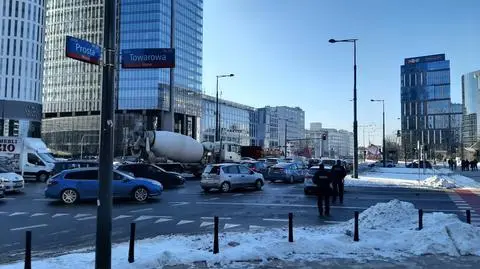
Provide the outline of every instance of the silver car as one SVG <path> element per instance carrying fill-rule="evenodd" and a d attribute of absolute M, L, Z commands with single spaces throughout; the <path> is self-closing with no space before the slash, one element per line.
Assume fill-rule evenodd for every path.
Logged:
<path fill-rule="evenodd" d="M 307 171 L 305 167 L 302 165 L 294 163 L 280 163 L 269 168 L 267 180 L 271 182 L 279 181 L 291 183 L 292 184 L 296 182 L 303 182 Z"/>
<path fill-rule="evenodd" d="M 207 192 L 213 189 L 218 189 L 222 192 L 228 192 L 234 189 L 253 187 L 260 191 L 264 184 L 264 179 L 262 174 L 253 171 L 243 165 L 235 164 L 213 164 L 207 166 L 203 172 L 200 184 L 203 190 Z"/>

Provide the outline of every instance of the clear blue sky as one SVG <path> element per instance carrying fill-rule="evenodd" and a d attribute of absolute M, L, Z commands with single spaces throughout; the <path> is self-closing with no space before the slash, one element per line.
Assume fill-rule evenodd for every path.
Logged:
<path fill-rule="evenodd" d="M 235 73 L 235 78 L 221 79 L 220 86 L 226 99 L 256 107 L 281 105 L 298 106 L 305 110 L 307 128 L 310 122 L 322 122 L 325 127 L 352 130 L 352 96 L 353 81 L 352 44 L 346 43 L 329 44 L 328 39 L 358 38 L 358 117 L 359 125 L 374 123 L 377 127 L 375 143 L 381 142 L 382 111 L 380 103 L 370 103 L 370 99 L 386 99 L 387 136 L 400 127 L 400 123 L 397 119 L 400 115 L 400 66 L 405 58 L 431 54 L 444 53 L 451 62 L 451 93 L 453 102 L 461 102 L 461 74 L 480 69 L 480 0 L 404 0 L 400 1 L 372 0 L 204 0 L 203 86 L 207 94 L 215 93 L 215 78 L 216 74 Z"/>

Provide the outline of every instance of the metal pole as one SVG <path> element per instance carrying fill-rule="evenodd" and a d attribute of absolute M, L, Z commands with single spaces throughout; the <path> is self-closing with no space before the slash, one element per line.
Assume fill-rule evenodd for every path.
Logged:
<path fill-rule="evenodd" d="M 219 127 L 219 95 L 218 84 L 219 78 L 217 75 L 216 80 L 216 107 L 215 130 L 215 142 L 219 141 L 220 140 Z"/>
<path fill-rule="evenodd" d="M 407 165 L 407 143 L 406 141 L 407 139 L 405 135 L 404 140 L 404 152 L 405 166 Z M 403 136 L 403 133 L 402 134 Z"/>
<path fill-rule="evenodd" d="M 386 146 L 385 129 L 385 111 L 384 100 L 382 100 L 383 116 L 383 167 L 386 167 Z"/>
<path fill-rule="evenodd" d="M 284 157 L 287 158 L 287 121 L 285 121 L 285 128 L 284 141 L 285 139 L 284 144 L 285 153 L 284 151 Z"/>
<path fill-rule="evenodd" d="M 169 98 L 170 102 L 169 103 L 169 107 L 170 115 L 169 125 L 166 129 L 174 133 L 175 119 L 174 115 L 175 113 L 174 109 L 175 111 L 174 105 L 175 101 L 174 84 L 174 68 L 170 68 Z M 171 12 L 170 21 L 171 25 L 170 30 L 170 48 L 174 49 L 175 29 L 175 0 L 171 0 Z"/>
<path fill-rule="evenodd" d="M 104 0 L 104 57 L 103 72 L 102 91 L 101 124 L 99 176 L 99 187 L 97 205 L 96 245 L 95 266 L 96 269 L 111 269 L 111 247 L 112 213 L 112 195 L 113 163 L 114 99 L 115 83 L 116 53 L 116 0 Z"/>
<path fill-rule="evenodd" d="M 354 138 L 354 157 L 353 178 L 358 178 L 358 132 L 357 127 L 358 129 L 357 122 L 357 86 L 356 88 L 357 80 L 357 75 L 356 54 L 356 40 L 353 40 L 354 46 L 354 94 L 353 98 L 354 104 L 354 120 L 353 124 Z"/>

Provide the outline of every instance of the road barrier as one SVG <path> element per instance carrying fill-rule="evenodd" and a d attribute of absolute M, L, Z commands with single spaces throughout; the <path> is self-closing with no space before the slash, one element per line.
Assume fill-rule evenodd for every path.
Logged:
<path fill-rule="evenodd" d="M 418 230 L 422 230 L 423 228 L 423 211 L 424 210 L 420 209 L 418 211 Z"/>
<path fill-rule="evenodd" d="M 219 252 L 219 239 L 218 235 L 219 231 L 219 218 L 220 217 L 216 216 L 214 218 L 214 237 L 213 244 L 214 244 L 213 248 L 213 252 L 214 254 L 218 254 Z"/>
<path fill-rule="evenodd" d="M 360 212 L 356 211 L 354 213 L 354 241 L 359 241 L 359 213 Z"/>
<path fill-rule="evenodd" d="M 129 244 L 128 261 L 129 263 L 133 263 L 135 259 L 134 258 L 134 247 L 135 237 L 136 227 L 136 223 L 131 223 L 130 226 L 130 237 Z"/>
<path fill-rule="evenodd" d="M 288 217 L 289 223 L 289 229 L 288 240 L 289 242 L 293 242 L 294 241 L 293 238 L 293 213 L 289 213 Z"/>
<path fill-rule="evenodd" d="M 24 269 L 31 269 L 31 248 L 32 236 L 32 232 L 30 231 L 26 231 L 26 237 L 25 254 Z"/>
<path fill-rule="evenodd" d="M 466 210 L 466 222 L 469 224 L 471 224 L 471 212 L 470 210 Z"/>

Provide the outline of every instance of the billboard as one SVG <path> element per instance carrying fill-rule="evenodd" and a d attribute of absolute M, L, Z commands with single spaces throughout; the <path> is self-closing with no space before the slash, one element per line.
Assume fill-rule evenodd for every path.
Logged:
<path fill-rule="evenodd" d="M 0 167 L 1 167 L 10 171 L 20 171 L 20 159 L 21 153 L 23 149 L 23 140 L 18 137 L 0 137 Z"/>
<path fill-rule="evenodd" d="M 434 55 L 431 55 L 419 57 L 407 58 L 405 60 L 405 65 L 410 64 L 414 64 L 427 62 L 444 61 L 445 59 L 445 54 L 438 54 Z"/>

